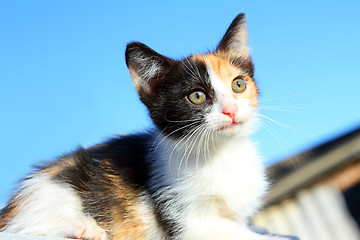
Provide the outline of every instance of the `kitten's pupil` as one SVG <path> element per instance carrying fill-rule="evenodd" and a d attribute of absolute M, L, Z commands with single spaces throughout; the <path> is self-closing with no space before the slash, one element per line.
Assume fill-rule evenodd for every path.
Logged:
<path fill-rule="evenodd" d="M 198 92 L 196 92 L 195 95 L 197 99 L 200 99 L 200 95 L 202 95 Z"/>

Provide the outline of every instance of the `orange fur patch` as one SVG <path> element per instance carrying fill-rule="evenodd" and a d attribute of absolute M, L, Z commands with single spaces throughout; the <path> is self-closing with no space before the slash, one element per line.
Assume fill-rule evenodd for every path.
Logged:
<path fill-rule="evenodd" d="M 113 214 L 114 218 L 113 219 L 113 224 L 112 228 L 111 233 L 115 239 L 123 240 L 132 239 L 146 239 L 149 234 L 146 230 L 150 228 L 146 224 L 140 220 L 146 217 L 134 207 L 135 203 L 131 202 L 126 208 L 126 216 L 124 213 L 124 209 L 120 208 L 115 208 Z M 129 200 L 131 201 L 131 197 Z"/>
<path fill-rule="evenodd" d="M 99 226 L 106 230 L 113 238 L 118 240 L 137 239 L 147 239 L 149 234 L 147 230 L 152 228 L 142 220 L 151 218 L 151 216 L 147 216 L 148 213 L 139 207 L 138 206 L 142 200 L 139 198 L 140 192 L 132 185 L 124 181 L 120 176 L 116 176 L 110 173 L 106 173 L 105 177 L 112 183 L 108 185 L 113 187 L 106 189 L 105 195 L 113 196 L 114 202 L 113 206 L 111 208 L 109 213 L 102 213 L 105 214 L 110 214 L 112 217 L 112 222 L 108 223 L 98 222 Z M 111 164 L 106 161 L 103 162 L 105 168 L 114 168 Z"/>
<path fill-rule="evenodd" d="M 191 56 L 195 60 L 200 61 L 211 68 L 217 76 L 225 85 L 232 93 L 232 94 L 235 99 L 241 98 L 248 99 L 252 107 L 256 108 L 258 105 L 257 96 L 258 98 L 258 91 L 254 80 L 249 76 L 241 69 L 230 63 L 227 59 L 226 55 L 220 53 L 218 54 L 206 54 L 204 55 L 200 54 Z M 247 84 L 246 89 L 243 93 L 234 93 L 231 89 L 231 84 L 234 79 L 239 76 L 243 76 Z"/>
<path fill-rule="evenodd" d="M 45 173 L 51 175 L 57 175 L 63 171 L 65 169 L 76 165 L 75 159 L 71 157 L 66 157 L 68 158 L 63 158 L 58 160 L 55 165 L 51 165 L 43 169 L 37 173 Z"/>
<path fill-rule="evenodd" d="M 110 182 L 104 185 L 103 194 L 108 196 L 112 196 L 113 203 L 107 211 L 97 213 L 96 216 L 98 219 L 97 224 L 115 239 L 119 240 L 136 239 L 147 239 L 149 234 L 148 232 L 151 227 L 144 222 L 143 219 L 151 219 L 152 216 L 148 216 L 145 214 L 151 214 L 149 212 L 137 207 L 142 200 L 139 197 L 140 193 L 139 190 L 132 185 L 123 180 L 121 176 L 115 175 L 110 171 L 105 171 L 109 169 L 114 169 L 114 165 L 105 160 L 101 162 L 105 177 Z M 51 175 L 58 175 L 66 168 L 75 166 L 76 162 L 74 158 L 70 156 L 65 158 L 59 159 L 56 164 L 52 165 L 43 169 L 36 174 L 43 173 Z M 10 218 L 16 213 L 16 207 L 11 207 L 5 217 L 5 219 Z M 108 219 L 110 214 L 112 220 L 109 222 L 101 220 L 103 219 Z M 96 148 L 102 145 L 98 145 L 88 149 Z"/>
<path fill-rule="evenodd" d="M 113 214 L 113 225 L 111 229 L 111 233 L 115 239 L 123 240 L 132 239 L 147 239 L 149 235 L 148 231 L 152 228 L 146 224 L 142 219 L 151 219 L 151 216 L 147 216 L 148 213 L 139 207 L 141 199 L 138 198 L 138 193 L 128 188 L 126 189 L 119 189 L 117 195 L 121 196 L 124 202 L 121 206 L 114 206 L 112 214 Z"/>

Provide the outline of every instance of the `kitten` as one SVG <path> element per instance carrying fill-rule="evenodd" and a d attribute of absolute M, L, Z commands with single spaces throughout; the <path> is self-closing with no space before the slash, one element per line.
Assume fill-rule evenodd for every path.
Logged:
<path fill-rule="evenodd" d="M 258 91 L 254 78 L 254 67 L 248 51 L 245 15 L 241 14 L 235 18 L 214 52 L 194 55 L 179 61 L 164 57 L 141 43 L 135 42 L 128 44 L 126 51 L 126 63 L 141 100 L 145 104 L 156 128 L 145 133 L 116 137 L 104 143 L 85 149 L 81 148 L 41 167 L 23 180 L 18 191 L 1 212 L 0 231 L 23 234 L 67 237 L 98 240 L 111 239 L 184 239 L 188 240 L 209 239 L 277 239 L 281 238 L 255 234 L 246 228 L 248 220 L 262 204 L 260 200 L 267 188 L 262 165 L 253 145 L 247 138 L 251 132 L 257 106 Z"/>

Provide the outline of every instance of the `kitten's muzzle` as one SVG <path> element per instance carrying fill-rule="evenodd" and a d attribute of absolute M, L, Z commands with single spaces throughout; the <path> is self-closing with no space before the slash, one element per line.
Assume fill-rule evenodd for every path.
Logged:
<path fill-rule="evenodd" d="M 229 105 L 223 109 L 222 113 L 227 116 L 231 118 L 233 124 L 237 124 L 237 121 L 236 123 L 235 118 L 238 112 L 238 106 L 236 104 L 233 104 Z"/>

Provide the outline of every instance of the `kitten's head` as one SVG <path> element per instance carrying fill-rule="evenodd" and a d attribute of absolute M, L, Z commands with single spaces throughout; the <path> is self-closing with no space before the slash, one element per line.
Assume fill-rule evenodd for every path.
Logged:
<path fill-rule="evenodd" d="M 247 134 L 253 120 L 254 113 L 257 106 L 257 99 L 258 91 L 254 79 L 254 68 L 248 51 L 247 42 L 246 22 L 244 14 L 240 14 L 235 18 L 214 52 L 194 55 L 179 61 L 168 58 L 159 54 L 145 45 L 135 42 L 128 44 L 126 51 L 126 62 L 141 100 L 147 107 L 154 123 L 164 134 L 176 138 L 207 131 L 220 136 L 228 136 L 242 134 Z"/>

